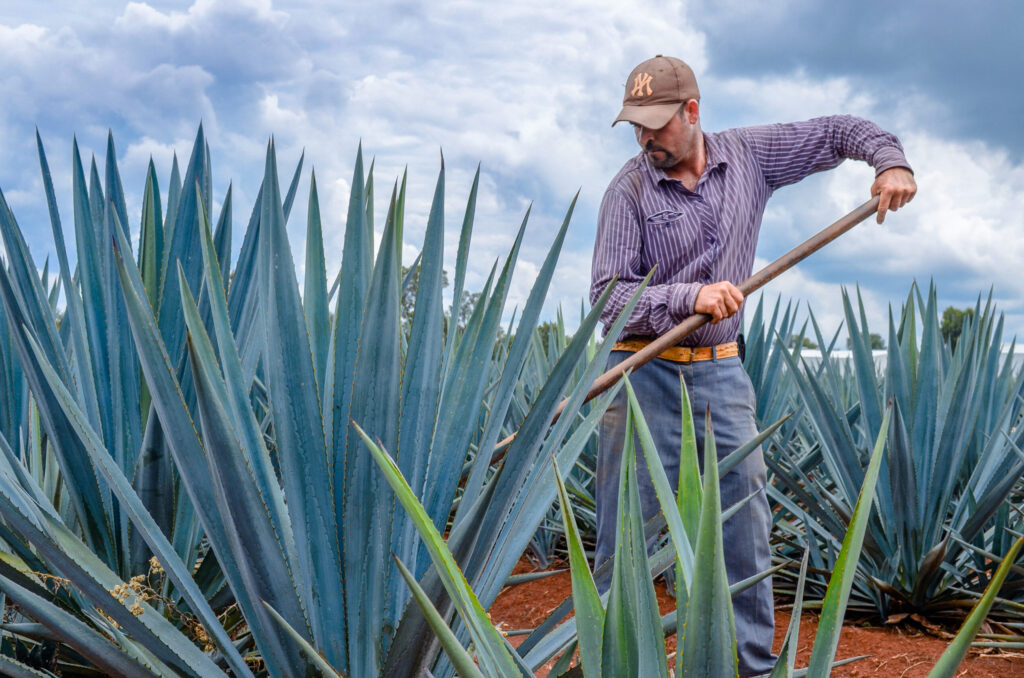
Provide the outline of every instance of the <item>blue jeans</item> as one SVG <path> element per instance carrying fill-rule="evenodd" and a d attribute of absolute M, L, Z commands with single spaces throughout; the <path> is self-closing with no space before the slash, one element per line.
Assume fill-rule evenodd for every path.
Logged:
<path fill-rule="evenodd" d="M 693 411 L 699 458 L 702 466 L 705 425 L 705 409 L 709 406 L 719 460 L 756 435 L 754 390 L 738 357 L 682 364 L 656 358 L 629 377 L 671 484 L 677 484 L 681 434 L 681 414 L 680 373 L 685 379 Z M 772 519 L 764 488 L 768 481 L 760 447 L 720 480 L 723 510 L 760 489 L 749 503 L 723 524 L 725 559 L 730 585 L 770 568 L 769 535 Z M 601 421 L 596 478 L 597 538 L 595 567 L 614 554 L 619 471 L 625 433 L 627 402 L 625 389 L 621 389 Z M 771 577 L 733 598 L 741 677 L 770 672 L 776 660 L 771 651 L 774 632 L 774 616 Z M 661 510 L 637 441 L 638 475 L 641 502 L 645 521 Z M 608 364 L 610 368 L 630 355 L 626 352 L 612 352 Z"/>

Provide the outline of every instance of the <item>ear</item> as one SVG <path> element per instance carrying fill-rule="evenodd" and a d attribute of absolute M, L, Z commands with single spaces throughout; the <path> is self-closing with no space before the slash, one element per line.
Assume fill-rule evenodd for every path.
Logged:
<path fill-rule="evenodd" d="M 690 99 L 684 106 L 682 111 L 683 115 L 683 119 L 691 125 L 696 124 L 699 119 L 699 102 L 695 99 Z"/>

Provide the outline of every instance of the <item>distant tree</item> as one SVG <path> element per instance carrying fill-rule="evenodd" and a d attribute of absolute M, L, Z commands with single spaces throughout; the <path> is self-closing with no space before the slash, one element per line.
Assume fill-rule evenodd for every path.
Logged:
<path fill-rule="evenodd" d="M 940 332 L 944 341 L 948 343 L 954 350 L 961 333 L 965 322 L 969 321 L 973 321 L 975 311 L 971 308 L 959 309 L 949 305 L 943 312 L 940 325 Z"/>
<path fill-rule="evenodd" d="M 418 287 L 419 274 L 420 270 L 418 265 L 416 270 L 412 272 L 408 282 L 403 288 L 401 292 L 401 313 L 403 328 L 407 329 L 413 313 Z M 442 289 L 447 288 L 449 284 L 447 271 L 442 268 Z M 403 265 L 402 270 L 402 280 L 404 281 L 409 274 L 410 268 Z"/>
<path fill-rule="evenodd" d="M 409 276 L 410 267 L 402 266 L 402 280 L 408 279 L 401 292 L 401 318 L 403 331 L 408 331 L 411 325 L 411 321 L 415 306 L 416 297 L 418 292 L 419 266 Z M 458 309 L 457 325 L 460 329 L 464 328 L 480 297 L 480 292 L 471 293 L 463 289 Z M 449 285 L 448 273 L 446 269 L 442 269 L 442 289 L 446 289 Z M 445 326 L 447 327 L 449 309 L 445 308 L 446 319 Z M 499 338 L 504 336 L 503 330 L 499 329 Z"/>
<path fill-rule="evenodd" d="M 883 350 L 887 347 L 881 335 L 875 333 L 869 333 L 870 350 Z M 853 343 L 852 341 L 848 336 L 846 344 L 847 349 L 853 349 Z"/>
<path fill-rule="evenodd" d="M 819 348 L 819 346 L 804 335 L 801 341 L 802 348 L 813 349 Z M 791 334 L 788 343 L 788 347 L 791 349 L 795 347 L 798 339 L 801 339 L 800 335 L 795 334 Z"/>
<path fill-rule="evenodd" d="M 539 324 L 536 331 L 539 333 L 542 344 L 546 351 L 550 350 L 550 346 L 551 342 L 558 342 L 559 330 L 557 322 L 553 321 L 546 321 Z M 565 338 L 567 342 L 572 337 L 567 334 Z"/>

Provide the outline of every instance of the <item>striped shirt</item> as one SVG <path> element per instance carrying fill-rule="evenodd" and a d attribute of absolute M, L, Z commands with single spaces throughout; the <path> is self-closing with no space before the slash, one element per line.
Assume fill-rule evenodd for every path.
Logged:
<path fill-rule="evenodd" d="M 595 302 L 615 275 L 619 279 L 602 313 L 606 333 L 646 274 L 657 265 L 652 279 L 630 317 L 620 338 L 632 336 L 649 337 L 661 335 L 693 313 L 697 293 L 702 285 L 722 281 L 738 284 L 751 274 L 759 229 L 766 203 L 775 189 L 796 182 L 814 172 L 834 168 L 848 157 L 869 162 L 878 173 L 896 166 L 910 168 L 898 139 L 867 120 L 845 115 L 823 117 L 801 122 L 741 128 L 705 134 L 706 166 L 693 192 L 649 163 L 643 151 L 628 161 L 610 183 L 600 207 L 592 266 L 591 303 Z M 705 325 L 681 342 L 688 346 L 708 346 L 736 340 L 742 322 L 742 311 L 719 323 Z"/>

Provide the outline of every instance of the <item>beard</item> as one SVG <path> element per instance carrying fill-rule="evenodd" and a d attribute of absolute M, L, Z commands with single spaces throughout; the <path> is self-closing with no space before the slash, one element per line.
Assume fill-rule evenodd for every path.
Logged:
<path fill-rule="evenodd" d="M 650 140 L 644 148 L 644 152 L 652 166 L 661 169 L 668 169 L 678 165 L 681 160 L 663 147 L 655 144 Z"/>

